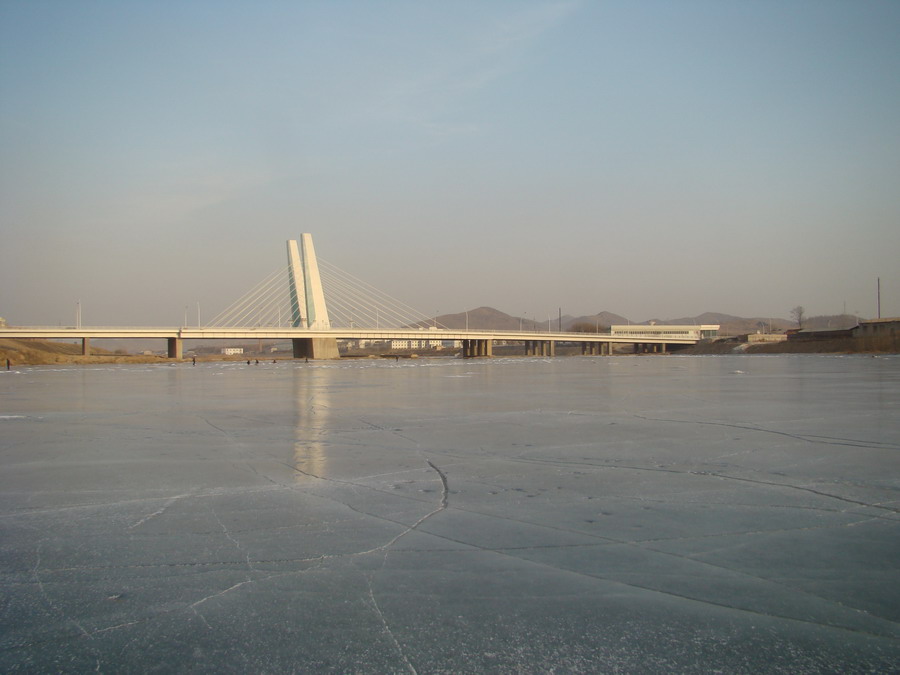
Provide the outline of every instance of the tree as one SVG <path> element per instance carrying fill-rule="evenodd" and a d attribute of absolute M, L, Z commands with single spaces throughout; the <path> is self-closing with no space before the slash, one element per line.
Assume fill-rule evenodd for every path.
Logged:
<path fill-rule="evenodd" d="M 791 315 L 797 322 L 798 328 L 802 329 L 803 325 L 803 321 L 805 314 L 805 310 L 803 306 L 798 305 L 791 310 Z"/>
<path fill-rule="evenodd" d="M 594 333 L 604 333 L 608 331 L 608 327 L 596 323 L 582 322 L 578 322 L 569 327 L 569 332 Z"/>

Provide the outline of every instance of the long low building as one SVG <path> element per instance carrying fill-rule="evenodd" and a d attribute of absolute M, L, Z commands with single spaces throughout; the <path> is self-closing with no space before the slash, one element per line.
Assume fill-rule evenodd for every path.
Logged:
<path fill-rule="evenodd" d="M 856 337 L 864 338 L 883 337 L 897 338 L 900 334 L 900 317 L 888 317 L 868 320 L 861 320 L 856 330 Z"/>
<path fill-rule="evenodd" d="M 685 325 L 670 325 L 660 324 L 638 325 L 631 324 L 627 325 L 611 325 L 610 335 L 618 337 L 663 339 L 667 338 L 699 340 L 717 338 L 720 326 L 719 324 Z"/>

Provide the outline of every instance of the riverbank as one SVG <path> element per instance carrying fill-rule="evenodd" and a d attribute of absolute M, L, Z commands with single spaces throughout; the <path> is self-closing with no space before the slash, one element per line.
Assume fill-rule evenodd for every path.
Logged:
<path fill-rule="evenodd" d="M 870 339 L 850 338 L 825 340 L 787 341 L 780 342 L 752 344 L 734 339 L 723 339 L 710 342 L 702 342 L 680 351 L 679 353 L 696 355 L 715 354 L 821 354 L 836 353 L 840 354 L 869 353 L 900 353 L 900 340 L 885 338 Z"/>
<path fill-rule="evenodd" d="M 127 364 L 170 363 L 177 362 L 162 355 L 148 354 L 128 354 L 93 348 L 90 356 L 82 356 L 80 345 L 38 340 L 0 340 L 0 367 L 8 362 L 13 366 L 23 365 L 90 364 Z M 900 340 L 863 340 L 856 338 L 808 341 L 787 341 L 776 343 L 752 344 L 730 339 L 724 339 L 701 343 L 677 351 L 683 355 L 765 354 L 805 354 L 900 353 Z M 453 351 L 421 354 L 408 352 L 392 354 L 353 353 L 341 355 L 345 358 L 416 358 L 436 356 L 444 358 L 453 357 Z M 270 356 L 205 354 L 194 357 L 197 362 L 212 362 L 257 360 L 264 361 L 272 360 Z M 520 350 L 509 348 L 499 348 L 494 351 L 494 356 L 521 356 Z M 563 347 L 556 352 L 560 356 L 579 355 L 580 349 Z M 282 360 L 291 360 L 290 355 L 282 355 Z M 192 361 L 191 356 L 180 361 Z M 623 352 L 618 355 L 629 355 Z"/>
<path fill-rule="evenodd" d="M 92 354 L 87 356 L 81 354 L 81 345 L 41 340 L 20 340 L 2 339 L 0 343 L 0 365 L 5 365 L 8 361 L 12 366 L 23 365 L 86 364 L 128 364 L 169 363 L 174 362 L 165 356 L 153 354 L 130 354 L 119 352 L 112 352 L 92 346 Z M 196 361 L 240 361 L 248 358 L 214 354 L 197 356 Z M 192 359 L 188 358 L 181 361 L 189 361 Z"/>

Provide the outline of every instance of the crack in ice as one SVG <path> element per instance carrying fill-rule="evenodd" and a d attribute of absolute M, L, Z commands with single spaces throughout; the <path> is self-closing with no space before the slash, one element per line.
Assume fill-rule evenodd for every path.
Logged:
<path fill-rule="evenodd" d="M 176 502 L 184 498 L 191 496 L 189 492 L 185 494 L 175 496 L 166 501 L 162 507 L 156 511 L 142 518 L 127 528 L 130 530 L 139 526 L 153 518 L 162 514 L 172 505 Z"/>
<path fill-rule="evenodd" d="M 649 421 L 685 424 L 695 424 L 709 426 L 717 426 L 784 436 L 810 443 L 818 443 L 822 444 L 875 449 L 900 449 L 900 444 L 894 443 L 874 441 L 866 441 L 810 434 L 804 435 L 764 428 L 756 425 L 698 420 L 657 418 L 635 414 L 636 418 Z"/>
<path fill-rule="evenodd" d="M 366 578 L 367 582 L 369 601 L 374 610 L 376 616 L 381 624 L 383 633 L 389 638 L 409 672 L 415 675 L 417 675 L 417 671 L 410 661 L 402 647 L 390 627 L 375 597 L 372 585 L 372 579 L 368 574 Z"/>
<path fill-rule="evenodd" d="M 41 562 L 41 546 L 39 545 L 36 551 L 36 559 L 35 564 L 32 570 L 32 578 L 35 581 L 42 596 L 49 607 L 63 617 L 64 620 L 74 625 L 81 633 L 83 637 L 91 638 L 91 634 L 77 621 L 70 617 L 52 601 L 48 594 L 40 577 L 39 573 Z"/>

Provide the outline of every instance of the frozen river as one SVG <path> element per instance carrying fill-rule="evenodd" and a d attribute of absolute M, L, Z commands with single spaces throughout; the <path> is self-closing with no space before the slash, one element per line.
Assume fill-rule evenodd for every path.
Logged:
<path fill-rule="evenodd" d="M 529 359 L 232 363 L 137 366 L 26 367 L 0 372 L 0 672 L 595 673 L 809 673 L 898 672 L 900 662 L 900 357 L 748 356 Z"/>

